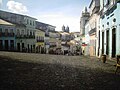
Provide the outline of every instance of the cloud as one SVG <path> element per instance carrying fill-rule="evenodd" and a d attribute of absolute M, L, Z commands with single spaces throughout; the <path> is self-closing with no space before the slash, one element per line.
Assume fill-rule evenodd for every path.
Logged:
<path fill-rule="evenodd" d="M 79 32 L 80 30 L 80 10 L 79 10 L 80 8 L 76 6 L 76 7 L 71 6 L 73 5 L 66 5 L 66 6 L 55 8 L 50 10 L 46 10 L 42 11 L 42 10 L 38 12 L 35 14 L 33 12 L 33 16 L 38 19 L 38 21 L 45 23 L 50 24 L 54 26 L 56 26 L 56 31 L 62 31 L 62 27 L 63 25 L 68 26 L 69 26 L 70 30 L 70 32 Z"/>
<path fill-rule="evenodd" d="M 24 13 L 28 12 L 28 10 L 26 6 L 25 6 L 21 3 L 13 1 L 14 0 L 9 0 L 7 3 L 7 5 L 8 9 L 15 13 Z"/>
<path fill-rule="evenodd" d="M 79 21 L 79 17 L 75 17 L 63 14 L 59 12 L 57 13 L 45 13 L 41 15 L 36 16 L 36 17 L 38 20 L 38 21 L 50 24 L 54 26 L 56 26 L 56 31 L 62 31 L 62 27 L 63 25 L 68 26 L 69 26 L 70 30 L 70 32 L 79 32 L 80 31 L 79 28 L 80 27 L 79 24 L 80 26 Z"/>

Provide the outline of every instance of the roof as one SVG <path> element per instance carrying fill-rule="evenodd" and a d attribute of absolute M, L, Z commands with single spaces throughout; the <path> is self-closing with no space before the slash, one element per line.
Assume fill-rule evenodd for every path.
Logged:
<path fill-rule="evenodd" d="M 36 21 L 36 28 L 45 27 L 47 27 L 45 29 L 49 26 L 56 28 L 55 26 L 48 24 L 42 22 Z"/>
<path fill-rule="evenodd" d="M 12 26 L 15 25 L 2 19 L 0 19 L 0 25 L 8 25 Z"/>
<path fill-rule="evenodd" d="M 30 16 L 19 14 L 11 12 L 0 10 L 0 12 L 3 12 L 11 14 L 17 15 L 25 17 L 27 17 L 37 20 L 36 18 Z"/>
<path fill-rule="evenodd" d="M 62 32 L 60 34 L 65 35 L 69 35 L 71 34 L 66 32 Z"/>

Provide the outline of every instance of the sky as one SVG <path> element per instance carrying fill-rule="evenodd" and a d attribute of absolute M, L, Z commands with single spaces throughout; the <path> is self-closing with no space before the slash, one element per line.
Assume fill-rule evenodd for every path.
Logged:
<path fill-rule="evenodd" d="M 80 30 L 80 18 L 82 10 L 85 10 L 83 9 L 87 6 L 88 8 L 91 0 L 0 0 L 0 9 L 2 10 L 11 12 L 16 13 L 22 14 L 34 17 L 35 18 L 39 21 L 45 23 L 55 26 L 56 26 L 56 31 L 61 31 L 63 25 L 67 27 L 68 25 L 70 29 L 70 32 L 79 32 Z"/>

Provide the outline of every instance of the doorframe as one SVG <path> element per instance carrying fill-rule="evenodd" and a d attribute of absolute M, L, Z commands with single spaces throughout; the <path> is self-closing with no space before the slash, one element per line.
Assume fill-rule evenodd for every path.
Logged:
<path fill-rule="evenodd" d="M 116 28 L 114 28 L 116 27 L 112 28 L 112 57 L 115 57 L 116 53 Z M 113 30 L 115 33 L 115 37 L 113 37 Z M 114 39 L 114 40 L 113 41 L 113 39 Z M 115 44 L 115 45 L 114 46 L 114 44 Z"/>

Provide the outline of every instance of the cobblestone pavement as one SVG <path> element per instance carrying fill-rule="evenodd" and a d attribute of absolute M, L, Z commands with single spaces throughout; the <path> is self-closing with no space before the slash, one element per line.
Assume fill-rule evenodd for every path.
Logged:
<path fill-rule="evenodd" d="M 115 70 L 115 62 L 109 61 L 108 61 L 105 63 L 94 57 L 74 56 L 51 55 L 37 54 L 8 52 L 0 52 L 0 90 L 120 90 L 120 77 L 119 73 L 116 75 L 114 74 Z"/>

